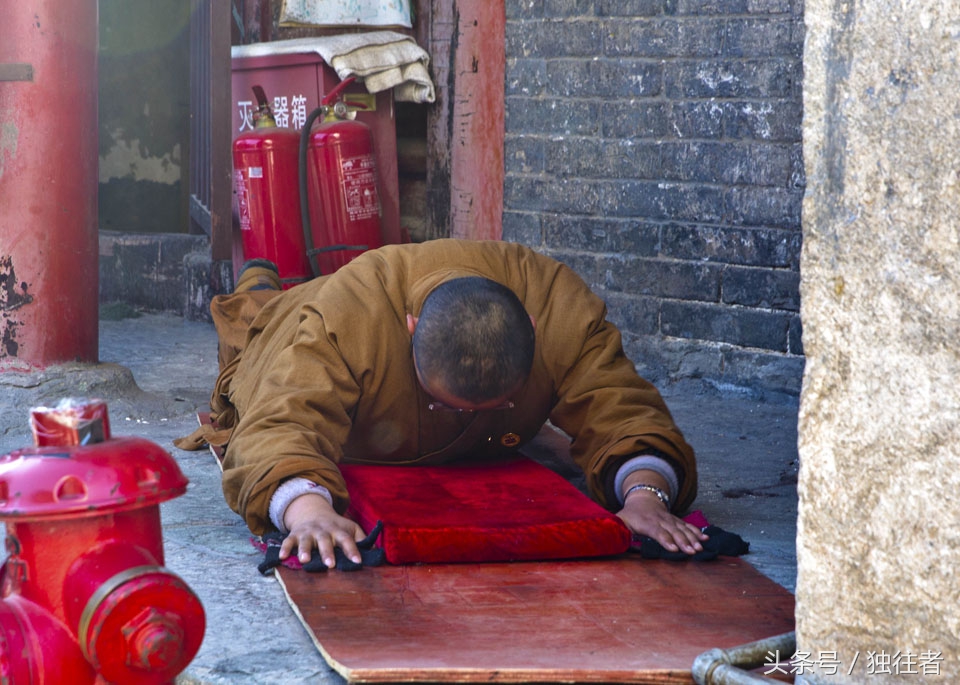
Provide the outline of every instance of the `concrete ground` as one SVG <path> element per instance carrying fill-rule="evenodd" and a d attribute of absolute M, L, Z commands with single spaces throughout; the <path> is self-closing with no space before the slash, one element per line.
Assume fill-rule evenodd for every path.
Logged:
<path fill-rule="evenodd" d="M 33 444 L 27 418 L 31 407 L 55 404 L 61 397 L 97 397 L 107 400 L 114 436 L 132 435 L 150 439 L 171 452 L 190 482 L 186 494 L 161 505 L 167 568 L 180 575 L 202 600 L 208 622 L 202 648 L 177 683 L 246 684 L 342 683 L 343 679 L 329 668 L 290 608 L 276 579 L 259 575 L 256 567 L 262 555 L 252 547 L 245 525 L 224 503 L 220 489 L 220 472 L 209 451 L 187 452 L 174 448 L 171 441 L 196 427 L 196 410 L 205 408 L 216 374 L 216 336 L 211 324 L 186 321 L 171 314 L 152 314 L 100 323 L 100 364 L 57 366 L 38 373 L 0 372 L 0 455 Z M 789 398 L 767 401 L 721 394 L 693 380 L 661 389 L 676 419 L 699 456 L 700 494 L 696 504 L 713 524 L 740 534 L 752 547 L 745 559 L 773 580 L 793 591 L 796 577 L 795 541 L 797 508 L 797 401 Z"/>

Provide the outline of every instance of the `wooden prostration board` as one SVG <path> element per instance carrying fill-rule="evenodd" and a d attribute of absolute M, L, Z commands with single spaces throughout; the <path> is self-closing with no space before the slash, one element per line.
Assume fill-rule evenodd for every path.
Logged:
<path fill-rule="evenodd" d="M 291 606 L 329 665 L 351 683 L 418 682 L 503 682 L 692 683 L 691 667 L 696 656 L 710 649 L 732 647 L 794 631 L 794 595 L 764 576 L 741 558 L 725 557 L 706 562 L 677 562 L 643 559 L 637 554 L 616 557 L 573 561 L 383 566 L 348 573 L 338 571 L 311 573 L 281 566 L 274 570 Z M 210 447 L 219 465 L 222 450 Z M 201 424 L 210 419 L 200 414 Z"/>
<path fill-rule="evenodd" d="M 276 572 L 291 605 L 329 665 L 350 682 L 583 682 L 692 683 L 691 667 L 696 656 L 714 647 L 728 648 L 794 630 L 794 597 L 740 559 L 725 557 L 709 562 L 672 562 L 629 556 L 605 560 L 391 566 L 315 574 L 279 567 Z"/>

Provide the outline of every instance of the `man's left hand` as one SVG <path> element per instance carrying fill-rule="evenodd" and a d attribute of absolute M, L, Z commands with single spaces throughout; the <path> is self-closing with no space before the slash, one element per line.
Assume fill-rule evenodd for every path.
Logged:
<path fill-rule="evenodd" d="M 617 514 L 634 533 L 652 538 L 666 549 L 672 552 L 683 551 L 689 555 L 703 550 L 701 542 L 710 538 L 696 526 L 686 522 L 670 513 L 657 496 L 653 492 L 637 491 L 628 498 L 624 506 Z"/>

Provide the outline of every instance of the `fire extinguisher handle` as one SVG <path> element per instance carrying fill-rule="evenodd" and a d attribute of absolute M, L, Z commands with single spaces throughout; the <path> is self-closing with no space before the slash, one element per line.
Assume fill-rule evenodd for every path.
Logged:
<path fill-rule="evenodd" d="M 266 108 L 269 104 L 264 89 L 259 85 L 253 85 L 252 88 L 259 108 Z"/>
<path fill-rule="evenodd" d="M 322 105 L 329 105 L 335 101 L 346 88 L 354 82 L 357 78 L 351 76 L 343 80 L 324 96 L 321 102 Z"/>

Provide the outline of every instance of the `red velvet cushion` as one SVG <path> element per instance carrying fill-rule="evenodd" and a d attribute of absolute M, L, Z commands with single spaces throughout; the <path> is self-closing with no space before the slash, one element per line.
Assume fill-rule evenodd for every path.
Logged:
<path fill-rule="evenodd" d="M 441 466 L 402 466 L 340 465 L 352 502 L 348 514 L 369 532 L 380 519 L 385 524 L 380 541 L 388 562 L 396 564 L 423 562 L 472 562 L 559 559 L 613 555 L 625 552 L 630 547 L 631 534 L 621 520 L 595 503 L 558 474 L 526 458 L 506 462 Z"/>

